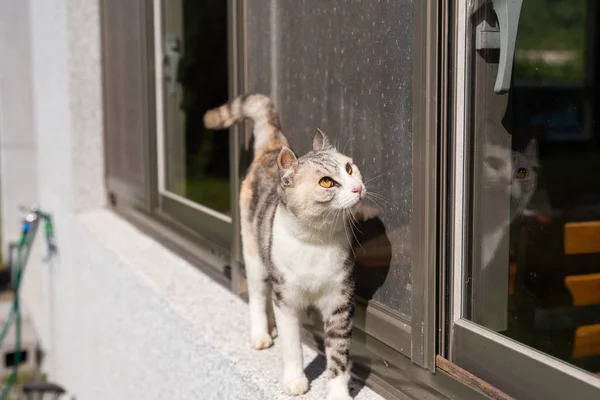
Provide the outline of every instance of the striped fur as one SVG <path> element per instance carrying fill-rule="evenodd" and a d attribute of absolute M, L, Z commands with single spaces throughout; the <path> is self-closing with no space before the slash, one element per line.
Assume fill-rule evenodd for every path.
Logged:
<path fill-rule="evenodd" d="M 262 151 L 275 150 L 279 151 L 284 146 L 288 146 L 287 141 L 281 132 L 281 128 L 274 104 L 269 98 L 261 94 L 251 94 L 238 97 L 232 101 L 217 108 L 207 111 L 204 116 L 204 125 L 209 129 L 222 129 L 227 128 L 247 118 L 254 121 L 254 127 L 255 145 L 254 149 L 255 159 L 260 158 Z"/>
<path fill-rule="evenodd" d="M 350 349 L 354 303 L 354 286 L 351 276 L 353 260 L 350 256 L 351 245 L 348 227 L 349 218 L 366 213 L 362 201 L 366 192 L 359 169 L 350 158 L 339 153 L 329 142 L 325 135 L 317 129 L 313 141 L 313 150 L 299 158 L 289 149 L 273 104 L 268 97 L 258 94 L 239 97 L 227 104 L 207 112 L 203 119 L 208 128 L 221 129 L 247 118 L 254 121 L 254 159 L 241 186 L 240 197 L 240 210 L 243 251 L 248 283 L 251 320 L 251 338 L 253 347 L 257 349 L 269 348 L 273 343 L 275 319 L 282 344 L 284 393 L 291 395 L 298 395 L 308 391 L 309 383 L 304 373 L 300 335 L 300 318 L 307 308 L 316 307 L 323 314 L 325 325 L 328 384 L 328 400 L 349 400 L 348 386 L 350 371 Z M 336 184 L 326 189 L 319 182 L 325 177 L 331 178 Z"/>

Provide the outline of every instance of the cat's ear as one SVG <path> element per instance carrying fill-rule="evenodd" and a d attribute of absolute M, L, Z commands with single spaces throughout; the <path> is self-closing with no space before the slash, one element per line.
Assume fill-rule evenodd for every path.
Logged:
<path fill-rule="evenodd" d="M 318 128 L 317 129 L 316 127 L 315 132 L 313 139 L 313 151 L 320 151 L 329 147 L 330 147 L 329 141 L 326 135 Z"/>
<path fill-rule="evenodd" d="M 284 186 L 290 186 L 292 183 L 293 176 L 297 169 L 298 165 L 298 161 L 294 153 L 287 147 L 283 147 L 278 156 L 277 160 L 280 171 L 281 180 Z"/>
<path fill-rule="evenodd" d="M 535 138 L 530 140 L 526 148 L 524 153 L 529 162 L 536 167 L 539 167 L 537 142 Z"/>
<path fill-rule="evenodd" d="M 298 165 L 298 161 L 294 153 L 287 147 L 283 147 L 280 152 L 277 159 L 278 165 L 281 171 L 287 171 L 296 169 Z"/>

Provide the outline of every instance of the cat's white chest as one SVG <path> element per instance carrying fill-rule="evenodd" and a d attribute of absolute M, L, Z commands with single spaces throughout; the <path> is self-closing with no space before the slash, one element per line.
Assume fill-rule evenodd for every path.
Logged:
<path fill-rule="evenodd" d="M 274 265 L 283 276 L 284 282 L 284 298 L 302 307 L 319 303 L 327 297 L 333 294 L 338 294 L 346 276 L 344 265 L 348 252 L 347 247 L 340 236 L 334 237 L 331 241 L 317 245 L 307 243 L 289 232 L 280 220 L 276 216 L 273 228 L 272 257 Z"/>

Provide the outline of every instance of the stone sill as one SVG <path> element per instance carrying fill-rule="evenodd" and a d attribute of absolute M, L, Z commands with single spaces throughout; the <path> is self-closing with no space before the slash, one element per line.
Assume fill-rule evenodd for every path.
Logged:
<path fill-rule="evenodd" d="M 248 307 L 244 301 L 206 276 L 186 261 L 160 244 L 108 209 L 100 209 L 78 215 L 79 223 L 120 260 L 125 268 L 130 268 L 143 284 L 153 291 L 162 301 L 166 302 L 175 313 L 193 327 L 201 339 L 211 344 L 236 371 L 236 376 L 241 376 L 245 383 L 257 388 L 264 394 L 263 399 L 278 399 L 293 398 L 282 394 L 280 384 L 280 352 L 278 340 L 272 348 L 259 352 L 250 347 L 248 334 L 249 330 Z M 325 399 L 326 379 L 323 373 L 311 382 L 311 388 L 307 394 L 295 398 L 299 400 Z M 311 349 L 304 346 L 305 365 L 311 365 L 309 376 L 324 369 L 323 360 Z M 356 395 L 356 400 L 382 400 L 384 399 L 365 386 Z M 353 381 L 351 386 L 353 394 L 360 385 Z M 195 345 L 190 343 L 191 348 Z"/>

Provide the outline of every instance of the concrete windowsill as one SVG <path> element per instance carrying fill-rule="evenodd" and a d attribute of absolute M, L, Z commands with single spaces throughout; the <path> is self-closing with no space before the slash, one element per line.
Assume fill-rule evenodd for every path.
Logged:
<path fill-rule="evenodd" d="M 160 299 L 168 304 L 171 309 L 197 332 L 198 337 L 212 346 L 235 370 L 237 375 L 242 376 L 245 383 L 257 388 L 262 392 L 264 399 L 275 399 L 292 398 L 282 395 L 280 383 L 280 370 L 281 360 L 278 340 L 271 349 L 259 352 L 250 347 L 248 335 L 249 330 L 248 305 L 232 293 L 213 281 L 197 269 L 108 209 L 99 209 L 78 215 L 79 223 L 104 246 L 117 257 L 125 268 L 130 268 L 142 284 L 148 287 Z M 324 399 L 326 391 L 326 377 L 322 374 L 312 382 L 310 391 L 297 399 Z M 378 400 L 383 398 L 365 386 L 356 396 L 357 400 Z M 321 364 L 311 362 L 317 357 L 317 353 L 305 346 L 304 351 L 305 365 L 323 369 Z M 352 388 L 359 386 L 353 383 Z"/>

